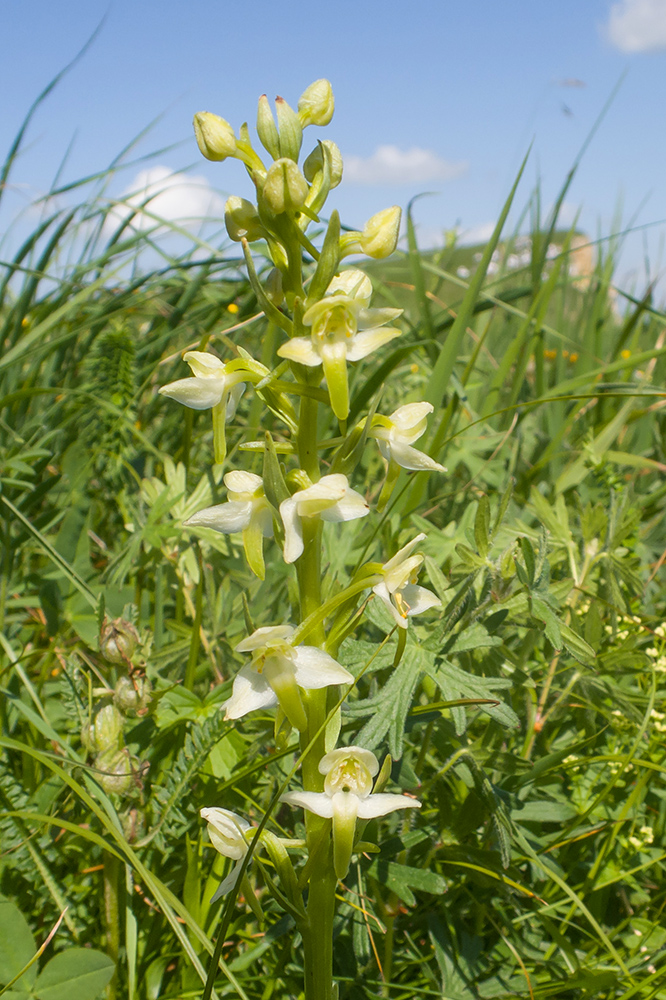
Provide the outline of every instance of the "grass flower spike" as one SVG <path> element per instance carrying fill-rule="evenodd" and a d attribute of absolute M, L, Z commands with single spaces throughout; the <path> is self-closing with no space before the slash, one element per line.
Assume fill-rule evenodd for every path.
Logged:
<path fill-rule="evenodd" d="M 292 563 L 302 555 L 304 548 L 301 519 L 319 516 L 326 521 L 338 522 L 352 520 L 366 516 L 369 512 L 369 507 L 362 495 L 350 488 L 346 476 L 339 474 L 333 474 L 323 477 L 314 485 L 296 493 L 279 505 L 285 531 L 284 558 L 286 563 Z"/>
<path fill-rule="evenodd" d="M 256 576 L 263 580 L 265 576 L 265 569 L 263 555 L 263 537 L 269 538 L 273 536 L 273 519 L 271 506 L 265 496 L 262 478 L 255 474 L 243 471 L 231 471 L 224 476 L 224 483 L 227 489 L 229 498 L 227 502 L 200 510 L 184 522 L 184 526 L 197 526 L 208 527 L 220 532 L 228 534 L 242 532 L 245 554 L 249 565 Z"/>
<path fill-rule="evenodd" d="M 251 825 L 235 813 L 223 808 L 209 807 L 200 809 L 200 815 L 207 823 L 210 840 L 214 847 L 221 855 L 237 862 L 230 872 L 222 882 L 216 891 L 214 899 L 229 892 L 235 886 L 239 871 L 248 849 L 248 845 L 245 836 Z"/>
<path fill-rule="evenodd" d="M 306 728 L 307 720 L 298 688 L 315 690 L 338 684 L 348 684 L 354 681 L 352 675 L 326 652 L 313 646 L 292 646 L 289 641 L 295 630 L 291 625 L 259 628 L 235 647 L 237 652 L 251 652 L 252 664 L 242 667 L 235 679 L 231 698 L 223 706 L 227 719 L 237 719 L 257 709 L 273 707 L 279 702 L 285 714 L 293 726 L 302 731 Z"/>
<path fill-rule="evenodd" d="M 311 328 L 311 338 L 295 337 L 278 349 L 278 355 L 311 367 L 322 365 L 327 382 L 332 409 L 339 420 L 345 420 L 349 413 L 349 395 L 346 362 L 360 360 L 401 334 L 398 328 L 384 326 L 401 315 L 402 310 L 390 308 L 374 309 L 367 308 L 372 288 L 370 281 L 362 272 L 353 269 L 344 272 L 330 284 L 324 298 L 309 307 L 303 317 L 303 324 Z"/>
<path fill-rule="evenodd" d="M 413 442 L 423 435 L 426 429 L 427 415 L 433 411 L 433 407 L 428 401 L 402 405 L 387 417 L 376 415 L 369 435 L 378 441 L 379 449 L 386 460 L 410 471 L 435 471 L 446 472 L 445 468 L 424 453 L 412 447 Z"/>
<path fill-rule="evenodd" d="M 334 865 L 337 878 L 342 880 L 348 872 L 354 843 L 356 819 L 368 820 L 405 808 L 420 808 L 421 803 L 404 795 L 385 793 L 371 795 L 373 780 L 379 769 L 378 760 L 372 752 L 356 746 L 335 749 L 324 756 L 319 763 L 319 772 L 325 776 L 324 792 L 290 792 L 283 795 L 280 800 L 295 806 L 300 806 L 324 818 L 333 818 Z"/>
<path fill-rule="evenodd" d="M 373 587 L 373 591 L 383 602 L 399 626 L 407 629 L 408 618 L 440 604 L 439 599 L 430 591 L 416 584 L 419 569 L 424 560 L 423 554 L 411 555 L 412 550 L 426 537 L 422 532 L 395 554 L 382 568 L 383 580 Z"/>

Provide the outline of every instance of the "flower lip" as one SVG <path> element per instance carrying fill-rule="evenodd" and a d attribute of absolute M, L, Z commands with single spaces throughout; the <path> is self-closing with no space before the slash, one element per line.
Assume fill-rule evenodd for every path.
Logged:
<path fill-rule="evenodd" d="M 370 795 L 372 788 L 372 778 L 378 773 L 379 765 L 376 757 L 372 752 L 356 746 L 345 748 L 340 748 L 329 753 L 319 762 L 319 771 L 326 776 L 324 786 L 326 794 L 333 796 L 339 794 L 351 793 L 363 799 Z"/>

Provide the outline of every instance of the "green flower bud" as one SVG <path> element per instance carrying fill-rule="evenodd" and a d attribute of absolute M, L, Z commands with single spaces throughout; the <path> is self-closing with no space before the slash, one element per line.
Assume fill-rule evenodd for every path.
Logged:
<path fill-rule="evenodd" d="M 266 234 L 261 222 L 255 205 L 246 199 L 236 196 L 232 196 L 227 201 L 225 207 L 225 224 L 229 237 L 238 243 L 244 238 L 251 242 L 264 238 Z"/>
<path fill-rule="evenodd" d="M 397 206 L 393 206 L 376 214 L 367 221 L 359 240 L 362 252 L 375 259 L 382 259 L 387 257 L 395 251 L 399 235 L 401 216 L 401 209 Z"/>
<path fill-rule="evenodd" d="M 201 153 L 208 159 L 214 161 L 222 161 L 228 157 L 236 156 L 236 139 L 234 131 L 230 124 L 222 118 L 209 112 L 201 112 L 195 114 L 193 122 L 196 139 Z"/>
<path fill-rule="evenodd" d="M 263 188 L 263 196 L 270 210 L 277 215 L 289 210 L 298 211 L 304 206 L 308 193 L 308 185 L 293 159 L 282 157 L 272 164 L 268 171 Z"/>
<path fill-rule="evenodd" d="M 323 157 L 321 145 L 325 146 L 330 151 L 331 167 L 331 180 L 330 187 L 331 189 L 339 185 L 342 179 L 343 171 L 343 161 L 339 148 L 333 141 L 324 139 L 320 142 L 304 161 L 303 170 L 305 176 L 308 181 L 313 182 L 315 177 L 318 172 L 323 170 Z"/>
<path fill-rule="evenodd" d="M 280 157 L 285 157 L 297 162 L 302 142 L 302 127 L 298 116 L 283 98 L 277 96 L 276 101 L 277 120 L 278 124 Z"/>
<path fill-rule="evenodd" d="M 121 747 L 124 718 L 113 704 L 104 704 L 98 710 L 94 718 L 88 734 L 89 744 L 92 748 L 101 752 L 114 751 Z"/>
<path fill-rule="evenodd" d="M 115 686 L 114 702 L 118 709 L 125 714 L 139 713 L 145 710 L 151 701 L 152 684 L 148 678 L 140 675 L 132 677 L 122 675 Z"/>
<path fill-rule="evenodd" d="M 93 764 L 98 770 L 96 777 L 99 783 L 107 793 L 126 794 L 133 786 L 135 778 L 136 764 L 127 751 L 122 750 L 109 751 L 99 754 Z"/>
<path fill-rule="evenodd" d="M 311 124 L 321 126 L 327 126 L 332 118 L 334 110 L 334 99 L 331 84 L 327 79 L 319 79 L 306 88 L 298 101 L 298 114 L 303 128 Z"/>
<path fill-rule="evenodd" d="M 264 147 L 274 159 L 279 158 L 280 154 L 279 138 L 278 133 L 268 99 L 265 94 L 259 98 L 256 127 L 258 135 L 261 142 Z"/>
<path fill-rule="evenodd" d="M 282 284 L 282 276 L 280 270 L 276 268 L 272 268 L 268 275 L 264 286 L 267 297 L 278 307 L 284 302 L 284 294 Z"/>
<path fill-rule="evenodd" d="M 130 664 L 140 640 L 140 636 L 136 628 L 129 622 L 119 618 L 110 622 L 106 620 L 99 637 L 100 652 L 105 659 L 114 664 Z"/>

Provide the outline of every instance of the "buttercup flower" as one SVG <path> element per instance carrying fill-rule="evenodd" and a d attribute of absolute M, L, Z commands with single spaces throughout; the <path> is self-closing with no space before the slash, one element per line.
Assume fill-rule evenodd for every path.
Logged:
<path fill-rule="evenodd" d="M 241 668 L 234 681 L 231 698 L 223 704 L 226 719 L 237 719 L 256 709 L 273 707 L 279 702 L 285 714 L 293 726 L 302 731 L 308 724 L 298 688 L 313 690 L 333 685 L 353 683 L 353 676 L 327 653 L 315 647 L 307 646 L 292 646 L 289 641 L 295 630 L 291 625 L 260 627 L 236 646 L 236 651 L 252 653 L 252 663 Z"/>
<path fill-rule="evenodd" d="M 314 485 L 298 492 L 280 504 L 280 511 L 285 531 L 284 558 L 286 563 L 292 563 L 301 556 L 304 548 L 301 519 L 305 517 L 321 517 L 324 521 L 337 522 L 351 520 L 366 516 L 369 512 L 369 508 L 363 496 L 350 488 L 346 476 L 339 474 L 332 474 L 323 477 Z"/>
<path fill-rule="evenodd" d="M 224 483 L 228 492 L 228 502 L 202 509 L 184 522 L 184 526 L 197 526 L 210 527 L 217 531 L 229 534 L 242 532 L 244 549 L 249 566 L 260 579 L 265 579 L 265 570 L 263 556 L 263 537 L 273 537 L 273 522 L 271 506 L 265 496 L 262 478 L 255 474 L 243 471 L 231 471 L 224 476 Z"/>
<path fill-rule="evenodd" d="M 349 397 L 346 361 L 358 361 L 399 335 L 401 330 L 384 325 L 401 314 L 402 310 L 393 308 L 371 309 L 367 307 L 373 287 L 366 275 L 355 269 L 349 269 L 331 282 L 324 298 L 309 307 L 303 317 L 303 325 L 311 327 L 311 338 L 296 337 L 279 347 L 278 355 L 311 367 L 323 365 L 333 411 L 340 421 L 347 418 L 349 411 Z"/>
<path fill-rule="evenodd" d="M 372 794 L 372 780 L 379 770 L 378 760 L 372 752 L 356 746 L 335 749 L 323 757 L 318 766 L 320 773 L 325 775 L 324 792 L 290 792 L 283 795 L 280 800 L 294 806 L 300 806 L 324 818 L 333 818 L 334 867 L 338 878 L 343 879 L 348 871 L 354 843 L 356 819 L 367 820 L 406 808 L 420 808 L 421 803 L 404 795 L 385 793 Z"/>
<path fill-rule="evenodd" d="M 218 888 L 213 898 L 216 899 L 228 892 L 235 886 L 239 871 L 249 847 L 244 836 L 250 828 L 250 824 L 232 811 L 217 807 L 201 808 L 200 815 L 208 824 L 208 831 L 211 842 L 215 848 L 220 854 L 237 862 Z"/>
<path fill-rule="evenodd" d="M 185 352 L 184 359 L 190 366 L 193 376 L 175 381 L 160 388 L 160 394 L 170 397 L 191 408 L 199 410 L 213 408 L 213 419 L 215 446 L 215 460 L 219 465 L 224 461 L 226 446 L 224 431 L 224 424 L 233 418 L 245 387 L 244 381 L 248 376 L 248 372 L 237 368 L 237 362 L 224 363 L 213 354 L 197 351 Z"/>
<path fill-rule="evenodd" d="M 373 592 L 381 599 L 399 626 L 403 628 L 409 627 L 407 619 L 441 603 L 432 592 L 416 584 L 419 569 L 424 560 L 423 554 L 411 555 L 412 550 L 427 536 L 422 532 L 406 545 L 381 568 L 383 579 L 373 588 Z"/>
<path fill-rule="evenodd" d="M 427 470 L 444 472 L 446 469 L 427 455 L 410 446 L 426 431 L 427 415 L 433 411 L 433 406 L 426 402 L 404 404 L 387 417 L 378 415 L 373 418 L 373 424 L 369 435 L 377 439 L 380 451 L 385 459 L 411 471 Z"/>

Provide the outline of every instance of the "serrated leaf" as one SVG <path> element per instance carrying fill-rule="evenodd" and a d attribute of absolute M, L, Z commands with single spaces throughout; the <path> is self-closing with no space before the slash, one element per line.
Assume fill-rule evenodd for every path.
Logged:
<path fill-rule="evenodd" d="M 588 665 L 595 660 L 595 651 L 588 643 L 568 626 L 560 623 L 560 628 L 563 644 L 567 649 L 578 661 L 584 665 Z"/>
<path fill-rule="evenodd" d="M 557 650 L 561 649 L 562 645 L 562 639 L 560 625 L 553 611 L 546 602 L 535 594 L 531 595 L 531 604 L 534 617 L 543 622 L 545 626 L 545 633 L 552 646 Z"/>
<path fill-rule="evenodd" d="M 519 540 L 524 561 L 527 578 L 527 584 L 530 588 L 534 585 L 535 575 L 535 569 L 536 561 L 533 547 L 529 539 L 525 536 L 521 536 Z"/>
<path fill-rule="evenodd" d="M 439 874 L 426 870 L 400 864 L 396 862 L 377 859 L 373 861 L 367 873 L 409 905 L 414 905 L 416 900 L 411 890 L 423 891 L 432 894 L 443 894 L 446 890 L 447 884 L 445 879 Z"/>
<path fill-rule="evenodd" d="M 499 636 L 490 635 L 485 627 L 480 622 L 476 622 L 464 629 L 456 635 L 452 646 L 448 648 L 447 653 L 468 651 L 469 650 L 497 646 L 502 644 L 502 640 Z"/>
<path fill-rule="evenodd" d="M 496 721 L 509 728 L 519 728 L 520 724 L 518 717 L 511 707 L 500 700 L 495 693 L 499 690 L 510 688 L 512 683 L 508 678 L 482 677 L 466 672 L 447 660 L 443 660 L 439 665 L 433 676 L 440 687 L 444 699 L 453 700 L 460 696 L 468 698 L 494 700 L 496 704 L 479 706 L 481 710 L 486 712 Z M 465 728 L 465 708 L 453 708 L 452 712 L 457 732 L 462 733 Z"/>

